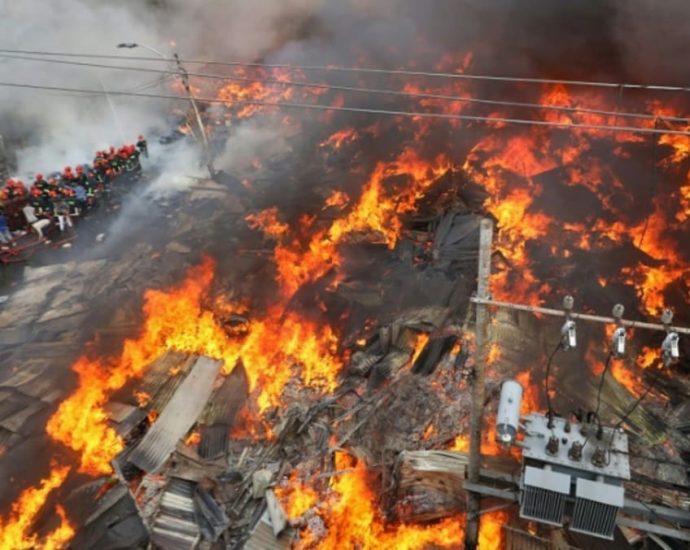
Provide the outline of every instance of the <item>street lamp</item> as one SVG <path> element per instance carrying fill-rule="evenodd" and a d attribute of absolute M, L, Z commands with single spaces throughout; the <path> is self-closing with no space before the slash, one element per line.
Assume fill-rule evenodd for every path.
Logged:
<path fill-rule="evenodd" d="M 216 172 L 214 167 L 207 135 L 203 122 L 189 83 L 189 79 L 187 71 L 182 65 L 177 53 L 173 52 L 173 58 L 176 64 L 181 81 L 187 93 L 197 122 L 206 160 L 206 164 L 211 178 L 214 178 Z M 139 47 L 150 51 L 158 55 L 163 59 L 168 60 L 167 56 L 158 50 L 148 45 L 137 43 L 119 43 L 116 48 L 133 49 Z"/>

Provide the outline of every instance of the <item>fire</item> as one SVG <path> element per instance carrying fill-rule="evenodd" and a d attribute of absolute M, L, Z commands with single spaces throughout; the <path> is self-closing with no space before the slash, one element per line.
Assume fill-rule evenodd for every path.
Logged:
<path fill-rule="evenodd" d="M 192 430 L 184 441 L 185 444 L 191 447 L 197 447 L 201 441 L 201 433 L 197 430 Z"/>
<path fill-rule="evenodd" d="M 526 415 L 532 412 L 540 410 L 540 401 L 538 397 L 538 388 L 533 384 L 530 371 L 524 371 L 519 373 L 515 376 L 515 380 L 523 387 L 523 396 L 520 413 L 522 415 Z"/>
<path fill-rule="evenodd" d="M 354 128 L 348 127 L 334 133 L 327 139 L 319 144 L 319 147 L 328 147 L 336 150 L 342 148 L 343 146 L 353 142 L 358 138 L 358 133 Z"/>
<path fill-rule="evenodd" d="M 341 191 L 334 191 L 327 199 L 324 204 L 323 209 L 332 208 L 343 209 L 350 201 L 350 197 L 345 193 Z"/>
<path fill-rule="evenodd" d="M 493 365 L 499 361 L 501 357 L 501 347 L 495 342 L 490 345 L 487 357 L 487 365 Z"/>
<path fill-rule="evenodd" d="M 332 478 L 329 497 L 319 510 L 319 514 L 327 527 L 327 533 L 321 540 L 315 540 L 313 533 L 306 533 L 297 548 L 359 548 L 363 550 L 421 550 L 430 546 L 437 548 L 457 548 L 461 542 L 464 525 L 463 518 L 449 518 L 429 526 L 400 524 L 386 525 L 381 518 L 381 514 L 375 505 L 377 497 L 371 486 L 372 482 L 371 475 L 363 463 L 341 453 L 336 453 L 336 469 L 341 470 L 353 469 Z"/>
<path fill-rule="evenodd" d="M 416 335 L 411 360 L 411 364 L 414 364 L 417 359 L 430 339 L 430 334 L 421 332 Z"/>
<path fill-rule="evenodd" d="M 358 200 L 347 214 L 333 221 L 330 227 L 313 232 L 306 245 L 296 238 L 277 246 L 274 253 L 278 274 L 278 280 L 284 295 L 290 296 L 306 283 L 317 280 L 331 269 L 340 265 L 341 261 L 338 251 L 338 245 L 344 242 L 351 236 L 362 233 L 375 234 L 392 250 L 402 232 L 401 214 L 413 211 L 418 201 L 432 184 L 450 168 L 450 162 L 442 155 L 430 163 L 422 160 L 412 148 L 405 148 L 394 161 L 377 163 Z M 409 183 L 399 189 L 388 182 L 395 176 L 406 176 Z"/>
<path fill-rule="evenodd" d="M 503 526 L 507 521 L 510 515 L 505 511 L 497 511 L 483 514 L 480 517 L 478 546 L 480 550 L 491 550 L 503 547 Z"/>
<path fill-rule="evenodd" d="M 135 398 L 139 407 L 144 408 L 149 404 L 152 398 L 151 395 L 144 391 L 139 390 L 135 390 L 134 393 Z"/>
<path fill-rule="evenodd" d="M 615 380 L 625 387 L 634 395 L 639 395 L 641 382 L 638 376 L 633 371 L 633 370 L 626 365 L 626 361 L 619 359 L 612 359 L 610 365 L 611 373 Z"/>
<path fill-rule="evenodd" d="M 466 434 L 459 434 L 455 439 L 449 450 L 452 450 L 462 452 L 469 452 L 470 445 L 469 438 Z"/>
<path fill-rule="evenodd" d="M 56 512 L 60 519 L 60 526 L 50 533 L 41 544 L 43 550 L 60 550 L 65 547 L 68 542 L 72 539 L 75 533 L 74 527 L 71 525 L 64 509 L 61 505 L 56 505 Z"/>
<path fill-rule="evenodd" d="M 59 405 L 46 428 L 52 438 L 80 453 L 80 471 L 91 475 L 109 474 L 111 461 L 123 448 L 123 442 L 108 424 L 104 406 L 112 392 L 120 388 L 130 379 L 140 377 L 148 365 L 169 349 L 224 360 L 224 374 L 231 372 L 240 359 L 246 367 L 251 392 L 255 392 L 260 411 L 279 404 L 283 389 L 293 376 L 298 376 L 303 385 L 325 392 L 333 391 L 342 363 L 337 354 L 338 341 L 335 333 L 328 325 L 305 319 L 293 312 L 286 314 L 278 307 L 269 309 L 264 317 L 250 320 L 247 335 L 241 340 L 227 335 L 210 310 L 205 309 L 203 301 L 213 279 L 214 263 L 208 259 L 192 269 L 183 284 L 167 291 L 151 290 L 145 294 L 145 321 L 140 336 L 126 341 L 120 357 L 98 360 L 82 356 L 73 367 L 79 378 L 77 390 Z"/>
<path fill-rule="evenodd" d="M 41 480 L 37 487 L 31 487 L 24 490 L 13 504 L 8 518 L 0 518 L 0 548 L 15 549 L 31 549 L 39 547 L 52 548 L 58 547 L 71 538 L 71 534 L 67 537 L 67 532 L 71 529 L 63 511 L 60 515 L 62 521 L 60 528 L 49 535 L 45 541 L 39 543 L 37 535 L 30 533 L 39 514 L 42 510 L 50 493 L 62 485 L 70 470 L 69 466 L 58 466 L 53 468 L 49 476 Z"/>
<path fill-rule="evenodd" d="M 297 478 L 297 474 L 293 473 L 285 484 L 280 486 L 276 487 L 275 492 L 283 507 L 288 518 L 293 522 L 298 519 L 320 502 L 320 496 L 313 488 Z"/>
<path fill-rule="evenodd" d="M 273 238 L 277 238 L 286 234 L 289 230 L 289 226 L 285 223 L 279 221 L 279 216 L 277 208 L 273 207 L 255 214 L 250 214 L 245 217 L 249 227 L 253 229 L 260 229 L 265 235 Z"/>
<path fill-rule="evenodd" d="M 638 367 L 642 369 L 646 369 L 656 364 L 659 360 L 659 350 L 644 345 L 637 359 L 636 363 Z"/>
<path fill-rule="evenodd" d="M 422 440 L 427 441 L 436 433 L 436 429 L 434 425 L 433 424 L 429 424 L 425 430 L 422 436 Z"/>

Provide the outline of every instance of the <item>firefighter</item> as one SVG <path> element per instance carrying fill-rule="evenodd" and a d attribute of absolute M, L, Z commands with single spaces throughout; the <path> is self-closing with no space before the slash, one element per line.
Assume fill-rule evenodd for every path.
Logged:
<path fill-rule="evenodd" d="M 28 200 L 29 205 L 33 206 L 35 210 L 39 212 L 43 211 L 43 190 L 37 186 L 32 186 L 30 193 L 29 202 Z M 45 192 L 47 193 L 47 188 Z"/>
<path fill-rule="evenodd" d="M 61 232 L 64 232 L 66 226 L 72 228 L 73 226 L 72 220 L 70 214 L 70 209 L 66 200 L 66 196 L 68 193 L 68 187 L 56 190 L 51 190 L 51 194 L 53 199 L 54 214 L 58 221 L 59 228 Z"/>
<path fill-rule="evenodd" d="M 17 199 L 25 198 L 27 195 L 27 191 L 25 185 L 21 179 L 15 179 L 14 182 L 14 198 Z"/>
<path fill-rule="evenodd" d="M 64 190 L 64 199 L 67 205 L 70 216 L 80 216 L 81 214 L 80 204 L 79 203 L 76 196 L 76 190 L 68 188 Z"/>
<path fill-rule="evenodd" d="M 117 151 L 114 151 L 114 148 L 111 148 L 111 152 L 108 157 L 108 164 L 109 168 L 113 171 L 114 177 L 116 177 L 123 171 L 124 167 L 122 160 L 120 156 Z"/>
<path fill-rule="evenodd" d="M 43 174 L 39 173 L 38 173 L 35 178 L 33 185 L 33 188 L 36 188 L 41 192 L 49 187 L 49 182 L 45 180 Z"/>
<path fill-rule="evenodd" d="M 10 202 L 14 200 L 23 198 L 26 194 L 26 190 L 22 181 L 11 178 L 6 181 L 5 189 L 6 193 L 5 201 Z"/>
<path fill-rule="evenodd" d="M 143 135 L 139 135 L 138 138 L 138 142 L 137 140 L 136 146 L 140 154 L 141 154 L 145 157 L 143 158 L 149 158 L 147 141 Z"/>
<path fill-rule="evenodd" d="M 68 167 L 65 167 L 62 174 L 61 179 L 63 185 L 71 185 L 72 181 L 73 180 L 75 176 L 70 166 L 66 166 Z"/>
<path fill-rule="evenodd" d="M 123 151 L 125 166 L 127 171 L 133 178 L 137 178 L 140 174 L 141 170 L 141 164 L 139 160 L 140 153 L 134 145 L 123 146 L 124 152 Z"/>

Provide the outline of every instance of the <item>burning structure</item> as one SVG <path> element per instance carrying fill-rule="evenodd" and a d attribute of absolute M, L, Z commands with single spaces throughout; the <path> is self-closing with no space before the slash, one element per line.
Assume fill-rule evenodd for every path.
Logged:
<path fill-rule="evenodd" d="M 479 220 L 486 215 L 496 222 L 490 295 L 499 301 L 553 305 L 572 292 L 584 310 L 599 311 L 623 302 L 634 320 L 654 319 L 672 305 L 679 325 L 689 321 L 687 237 L 690 203 L 687 101 L 681 93 L 553 81 L 488 80 L 460 78 L 491 66 L 478 48 L 441 53 L 421 42 L 413 64 L 394 62 L 411 74 L 386 74 L 385 86 L 396 94 L 380 94 L 382 75 L 355 71 L 345 84 L 339 72 L 267 67 L 219 67 L 213 79 L 201 77 L 212 65 L 189 73 L 218 166 L 226 171 L 217 181 L 199 180 L 162 206 L 156 232 L 134 245 L 56 266 L 30 267 L 0 314 L 3 371 L 0 375 L 1 504 L 0 541 L 7 548 L 138 548 L 150 543 L 161 548 L 457 548 L 463 544 L 465 525 L 464 483 L 469 441 L 470 388 L 474 370 L 474 313 L 469 299 L 475 287 Z M 524 386 L 523 414 L 551 409 L 564 418 L 581 408 L 611 422 L 626 416 L 632 474 L 626 490 L 641 501 L 688 511 L 688 344 L 682 339 L 681 361 L 660 372 L 657 340 L 637 329 L 629 331 L 627 356 L 606 361 L 611 334 L 580 326 L 578 350 L 553 362 L 551 386 L 542 391 L 548 354 L 560 337 L 560 326 L 527 313 L 498 311 L 490 327 L 482 466 L 508 478 L 520 470 L 519 458 L 496 445 L 493 418 L 502 379 L 513 376 Z M 584 538 L 520 522 L 518 510 L 489 500 L 480 521 L 479 547 L 498 548 L 537 533 L 540 544 L 592 545 Z M 625 549 L 634 536 L 617 531 L 615 544 Z M 367 90 L 367 104 L 352 99 L 352 89 Z M 59 364 L 71 364 L 73 376 L 65 382 Z M 346 110 L 357 107 L 387 111 L 382 115 Z M 414 73 L 422 65 L 446 77 Z M 645 399 L 630 416 L 625 413 L 644 394 Z M 547 65 L 540 77 L 560 76 Z M 298 112 L 296 103 L 319 107 Z"/>

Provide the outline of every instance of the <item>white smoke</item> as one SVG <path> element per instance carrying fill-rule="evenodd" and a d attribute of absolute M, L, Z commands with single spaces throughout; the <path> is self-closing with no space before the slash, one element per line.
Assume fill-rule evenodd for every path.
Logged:
<path fill-rule="evenodd" d="M 323 0 L 247 1 L 163 0 L 124 0 L 114 3 L 103 0 L 51 0 L 48 6 L 43 0 L 24 0 L 20 2 L 0 2 L 0 47 L 28 50 L 142 56 L 154 56 L 146 49 L 116 49 L 117 43 L 132 42 L 147 45 L 169 55 L 175 50 L 184 58 L 254 59 L 273 48 L 295 30 L 303 20 L 320 7 Z M 1 81 L 15 83 L 95 90 L 94 94 L 84 95 L 40 90 L 0 87 L 0 131 L 8 147 L 14 148 L 18 158 L 18 175 L 28 179 L 38 172 L 46 173 L 70 165 L 90 161 L 96 149 L 133 141 L 139 133 L 166 133 L 174 127 L 169 118 L 171 102 L 159 99 L 146 99 L 102 94 L 102 90 L 169 94 L 169 90 L 161 80 L 164 75 L 87 67 L 0 57 Z M 164 63 L 122 60 L 73 59 L 74 61 L 165 69 L 171 69 Z"/>

